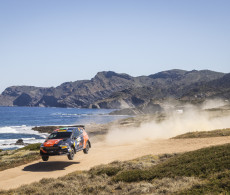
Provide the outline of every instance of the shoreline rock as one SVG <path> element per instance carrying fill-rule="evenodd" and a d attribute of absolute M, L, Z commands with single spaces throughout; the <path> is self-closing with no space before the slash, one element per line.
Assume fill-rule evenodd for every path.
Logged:
<path fill-rule="evenodd" d="M 23 138 L 22 140 L 21 138 L 17 140 L 15 144 L 16 145 L 24 145 L 25 144 L 23 140 Z"/>

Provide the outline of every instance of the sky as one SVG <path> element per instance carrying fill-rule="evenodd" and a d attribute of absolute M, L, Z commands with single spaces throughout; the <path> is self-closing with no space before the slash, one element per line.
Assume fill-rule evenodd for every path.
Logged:
<path fill-rule="evenodd" d="M 0 74 L 1 78 L 0 87 L 0 93 L 7 87 L 14 85 L 28 85 L 44 87 L 59 86 L 62 82 L 90 79 L 98 72 L 111 70 L 120 73 L 126 73 L 133 76 L 148 75 L 171 69 L 195 70 L 209 69 L 214 71 L 230 73 L 230 0 L 80 0 L 70 0 L 66 1 L 60 0 L 0 0 Z"/>

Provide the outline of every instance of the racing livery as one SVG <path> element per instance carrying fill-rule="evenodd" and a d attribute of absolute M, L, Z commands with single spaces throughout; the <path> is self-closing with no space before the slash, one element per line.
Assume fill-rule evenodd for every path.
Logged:
<path fill-rule="evenodd" d="M 74 156 L 75 153 L 79 151 L 83 150 L 84 153 L 87 154 L 89 149 L 91 146 L 88 135 L 85 130 L 83 126 L 76 126 L 72 127 L 67 127 L 54 130 L 48 137 L 42 145 L 41 143 L 40 150 L 40 154 L 42 158 L 43 161 L 48 161 L 49 157 L 49 156 L 60 155 L 67 155 L 69 160 L 73 160 Z"/>

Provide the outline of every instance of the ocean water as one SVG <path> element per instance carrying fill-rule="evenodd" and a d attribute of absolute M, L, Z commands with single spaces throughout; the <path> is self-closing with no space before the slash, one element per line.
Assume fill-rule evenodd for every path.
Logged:
<path fill-rule="evenodd" d="M 40 143 L 44 141 L 47 136 L 46 132 L 42 134 L 32 130 L 33 126 L 40 126 L 63 125 L 71 125 L 82 124 L 97 123 L 101 124 L 113 121 L 119 119 L 126 117 L 124 116 L 114 116 L 108 114 L 114 110 L 108 109 L 87 109 L 65 108 L 51 108 L 29 107 L 0 107 L 0 149 L 15 149 L 23 146 L 14 145 L 19 138 L 23 139 L 24 143 Z"/>

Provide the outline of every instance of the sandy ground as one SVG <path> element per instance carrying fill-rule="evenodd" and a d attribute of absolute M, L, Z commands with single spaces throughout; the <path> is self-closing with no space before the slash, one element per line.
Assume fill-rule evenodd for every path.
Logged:
<path fill-rule="evenodd" d="M 9 189 L 18 187 L 22 185 L 27 184 L 38 181 L 43 178 L 56 178 L 78 170 L 87 170 L 96 165 L 102 164 L 106 164 L 116 160 L 120 160 L 120 161 L 133 159 L 145 155 L 152 154 L 175 153 L 195 150 L 201 148 L 210 146 L 215 145 L 230 143 L 230 137 L 217 137 L 213 138 L 184 139 L 172 140 L 174 139 L 148 141 L 132 144 L 115 146 L 107 145 L 103 143 L 92 143 L 92 147 L 87 155 L 82 152 L 77 153 L 73 161 L 68 160 L 67 156 L 51 157 L 48 162 L 37 161 L 24 165 L 14 168 L 3 171 L 0 172 L 0 189 Z"/>

